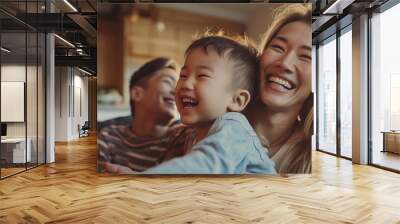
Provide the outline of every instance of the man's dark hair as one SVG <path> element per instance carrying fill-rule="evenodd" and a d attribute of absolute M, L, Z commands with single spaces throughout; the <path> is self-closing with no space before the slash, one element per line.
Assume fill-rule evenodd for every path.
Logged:
<path fill-rule="evenodd" d="M 234 84 L 236 88 L 244 89 L 250 92 L 252 99 L 254 98 L 256 91 L 257 86 L 256 81 L 258 73 L 258 66 L 259 62 L 257 49 L 251 45 L 247 39 L 243 38 L 232 38 L 227 36 L 215 35 L 206 36 L 196 40 L 188 47 L 185 53 L 186 58 L 194 49 L 201 48 L 207 53 L 210 48 L 216 51 L 217 54 L 221 57 L 226 57 L 229 61 L 233 62 L 235 67 L 234 70 L 233 84 Z"/>
<path fill-rule="evenodd" d="M 135 72 L 133 74 L 130 79 L 129 86 L 130 93 L 134 86 L 137 86 L 146 87 L 147 84 L 150 78 L 154 76 L 156 72 L 160 70 L 165 68 L 169 68 L 174 70 L 177 71 L 177 65 L 175 61 L 169 58 L 162 57 L 158 57 L 148 62 L 143 65 Z M 131 113 L 132 117 L 134 114 L 134 103 L 131 98 L 131 95 L 130 97 L 130 101 Z"/>

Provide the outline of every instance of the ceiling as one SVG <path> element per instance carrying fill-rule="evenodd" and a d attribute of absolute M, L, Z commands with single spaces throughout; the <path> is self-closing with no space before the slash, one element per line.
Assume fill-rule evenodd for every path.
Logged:
<path fill-rule="evenodd" d="M 47 6 L 45 0 L 30 1 L 0 0 L 0 19 L 3 33 L 10 33 L 3 36 L 4 40 L 2 43 L 6 43 L 16 49 L 15 54 L 22 50 L 25 45 L 25 39 L 18 33 L 27 28 L 41 32 L 55 32 L 62 38 L 67 40 L 76 46 L 74 49 L 59 38 L 56 38 L 56 56 L 62 56 L 62 64 L 67 64 L 76 65 L 80 60 L 85 61 L 89 64 L 92 70 L 96 70 L 97 22 L 97 3 L 125 3 L 134 1 L 114 0 L 47 0 Z M 341 3 L 333 10 L 333 14 L 325 15 L 322 13 L 333 4 L 334 6 L 334 0 L 309 0 L 313 7 L 313 38 L 324 36 L 329 28 L 333 27 L 336 22 L 347 16 L 354 16 L 358 13 L 380 6 L 388 0 L 335 0 Z M 254 13 L 254 4 L 258 5 L 263 4 L 258 1 L 257 3 L 209 3 L 206 5 L 202 3 L 162 3 L 158 4 L 161 7 L 172 8 L 204 15 L 215 16 L 239 22 L 246 22 L 250 16 Z M 282 3 L 305 2 L 303 1 L 290 0 L 286 1 L 280 0 L 277 1 L 271 0 L 269 2 L 278 3 Z M 28 44 L 28 53 L 34 45 Z M 75 50 L 80 49 L 81 54 Z M 262 6 L 257 8 L 262 11 Z M 197 6 L 201 4 L 202 8 Z"/>
<path fill-rule="evenodd" d="M 2 34 L 2 45 L 13 51 L 4 55 L 3 60 L 10 60 L 16 62 L 25 58 L 24 55 L 28 58 L 33 58 L 36 53 L 37 49 L 36 37 L 37 33 L 50 32 L 56 33 L 60 38 L 55 38 L 56 65 L 82 66 L 88 70 L 96 72 L 96 54 L 97 0 L 71 0 L 67 1 L 61 0 L 47 0 L 47 5 L 45 0 L 26 1 L 4 0 L 0 0 L 0 15 Z M 66 40 L 76 46 L 68 45 L 62 39 Z M 28 35 L 24 34 L 28 28 Z M 39 50 L 44 46 L 39 45 Z"/>

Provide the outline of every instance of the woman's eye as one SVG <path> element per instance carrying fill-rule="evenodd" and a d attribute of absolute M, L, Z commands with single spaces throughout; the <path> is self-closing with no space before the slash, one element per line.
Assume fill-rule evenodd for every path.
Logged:
<path fill-rule="evenodd" d="M 299 56 L 301 60 L 306 61 L 307 61 L 307 62 L 312 60 L 311 56 L 309 55 L 301 55 Z"/>
<path fill-rule="evenodd" d="M 185 74 L 180 74 L 179 78 L 182 79 L 186 79 L 187 77 L 187 75 Z"/>

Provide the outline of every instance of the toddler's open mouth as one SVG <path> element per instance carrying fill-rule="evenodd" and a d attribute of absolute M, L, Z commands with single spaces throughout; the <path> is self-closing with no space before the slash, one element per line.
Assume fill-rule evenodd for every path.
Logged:
<path fill-rule="evenodd" d="M 198 101 L 196 99 L 189 97 L 185 96 L 181 98 L 181 102 L 183 106 L 183 108 L 190 108 L 194 107 L 198 105 Z"/>

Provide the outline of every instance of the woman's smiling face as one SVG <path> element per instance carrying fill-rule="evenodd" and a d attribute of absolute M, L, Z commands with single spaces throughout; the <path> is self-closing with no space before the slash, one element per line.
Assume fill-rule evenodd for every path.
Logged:
<path fill-rule="evenodd" d="M 271 109 L 278 110 L 285 110 L 297 106 L 301 106 L 305 100 L 311 93 L 311 57 L 312 53 L 311 38 L 311 25 L 301 21 L 297 21 L 286 24 L 282 27 L 271 40 L 268 45 L 264 49 L 260 59 L 260 91 L 261 101 Z"/>

